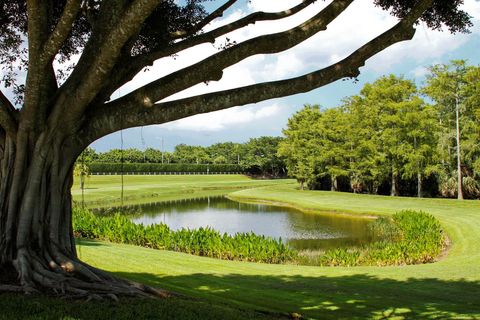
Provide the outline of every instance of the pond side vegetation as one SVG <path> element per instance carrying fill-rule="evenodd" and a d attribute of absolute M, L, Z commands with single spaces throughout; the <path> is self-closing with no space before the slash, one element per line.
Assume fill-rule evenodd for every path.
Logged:
<path fill-rule="evenodd" d="M 136 245 L 156 249 L 162 249 L 221 259 L 269 263 L 287 263 L 307 265 L 332 266 L 349 266 L 372 265 L 383 266 L 427 263 L 434 262 L 446 247 L 447 239 L 437 219 L 425 212 L 408 210 L 398 212 L 390 217 L 380 217 L 372 222 L 369 226 L 374 242 L 358 247 L 332 249 L 325 251 L 298 251 L 289 247 L 279 239 L 257 235 L 252 232 L 248 233 L 237 233 L 233 235 L 223 234 L 210 228 L 172 230 L 164 223 L 145 226 L 132 222 L 127 216 L 116 214 L 112 216 L 104 216 L 96 215 L 89 211 L 75 208 L 73 215 L 73 224 L 74 232 L 77 237 L 102 240 L 119 243 Z"/>
<path fill-rule="evenodd" d="M 103 240 L 119 243 L 136 245 L 156 249 L 162 249 L 221 259 L 271 263 L 282 263 L 296 259 L 297 252 L 290 248 L 280 240 L 251 233 L 237 233 L 233 236 L 226 233 L 222 234 L 208 227 L 204 228 L 172 230 L 165 224 L 155 224 L 146 226 L 132 222 L 127 216 L 119 214 L 108 216 L 96 215 L 89 211 L 77 208 L 73 209 L 73 222 L 74 234 L 78 237 Z"/>
<path fill-rule="evenodd" d="M 374 242 L 360 247 L 348 248 L 340 248 L 323 252 L 304 252 L 298 255 L 298 259 L 301 264 L 328 266 L 361 266 L 369 265 L 374 266 L 403 265 L 429 263 L 434 262 L 446 247 L 448 242 L 439 222 L 436 218 L 429 214 L 421 211 L 406 210 L 395 213 L 392 217 L 380 217 L 374 220 L 369 226 Z"/>

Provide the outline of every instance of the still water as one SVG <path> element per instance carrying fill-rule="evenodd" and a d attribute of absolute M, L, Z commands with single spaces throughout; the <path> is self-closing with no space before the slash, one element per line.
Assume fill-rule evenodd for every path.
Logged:
<path fill-rule="evenodd" d="M 145 225 L 163 223 L 167 224 L 171 229 L 210 227 L 221 232 L 225 232 L 232 235 L 238 232 L 252 232 L 256 234 L 279 238 L 286 242 L 292 247 L 300 250 L 305 249 L 325 249 L 363 244 L 370 242 L 367 225 L 372 220 L 334 214 L 312 214 L 289 208 L 258 204 L 241 203 L 222 197 L 212 197 L 208 198 L 147 204 L 136 206 L 129 209 L 141 213 L 136 215 L 131 219 L 136 223 L 141 223 Z"/>

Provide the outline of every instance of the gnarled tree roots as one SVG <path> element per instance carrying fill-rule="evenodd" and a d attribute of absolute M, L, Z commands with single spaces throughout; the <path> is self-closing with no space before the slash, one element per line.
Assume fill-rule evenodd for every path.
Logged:
<path fill-rule="evenodd" d="M 27 250 L 20 250 L 16 260 L 12 262 L 19 276 L 17 284 L 0 284 L 0 292 L 16 292 L 29 294 L 44 293 L 71 298 L 84 298 L 88 300 L 98 300 L 107 299 L 117 301 L 119 296 L 142 297 L 162 297 L 164 298 L 176 295 L 176 294 L 163 290 L 144 285 L 139 283 L 118 278 L 78 260 L 79 259 L 62 257 L 62 261 L 51 260 L 47 265 L 39 255 L 25 251 Z"/>

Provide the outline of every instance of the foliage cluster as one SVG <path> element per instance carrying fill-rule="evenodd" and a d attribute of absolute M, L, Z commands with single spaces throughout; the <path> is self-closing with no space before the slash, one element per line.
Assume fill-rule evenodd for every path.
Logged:
<path fill-rule="evenodd" d="M 228 260 L 234 260 L 269 263 L 295 263 L 311 265 L 340 266 L 375 265 L 379 266 L 413 264 L 433 262 L 445 246 L 445 237 L 438 221 L 433 216 L 423 212 L 409 211 L 401 211 L 390 217 L 382 217 L 375 220 L 371 225 L 371 231 L 374 242 L 361 247 L 332 249 L 322 253 L 310 256 L 290 248 L 279 239 L 256 235 L 252 233 L 238 233 L 232 236 L 224 234 L 210 228 L 172 230 L 165 224 L 155 224 L 146 226 L 133 223 L 128 217 L 118 214 L 107 216 L 94 215 L 91 211 L 74 208 L 73 225 L 74 233 L 80 237 L 141 246 L 156 249 L 168 250 Z"/>
<path fill-rule="evenodd" d="M 299 257 L 307 264 L 317 264 L 327 266 L 343 266 L 374 265 L 378 266 L 418 264 L 434 262 L 446 245 L 446 239 L 439 222 L 436 218 L 429 214 L 419 211 L 404 210 L 397 213 L 390 217 L 382 217 L 375 220 L 370 227 L 374 241 L 369 244 L 359 248 L 340 248 L 326 251 L 324 254 L 315 258 L 307 257 Z"/>
<path fill-rule="evenodd" d="M 159 172 L 172 173 L 176 172 L 207 173 L 244 172 L 241 166 L 234 164 L 194 164 L 172 163 L 168 164 L 154 163 L 110 163 L 94 162 L 88 165 L 91 173 L 108 173 L 129 172 L 140 173 Z"/>
<path fill-rule="evenodd" d="M 124 171 L 135 172 L 205 172 L 208 164 L 211 172 L 247 172 L 255 175 L 272 176 L 277 177 L 286 173 L 284 160 L 277 155 L 278 146 L 282 137 L 266 137 L 252 138 L 246 143 L 239 143 L 227 142 L 214 144 L 208 147 L 180 144 L 176 146 L 173 152 L 167 152 L 152 148 L 147 148 L 143 151 L 135 148 L 124 149 L 113 149 L 106 152 L 97 152 L 91 148 L 87 148 L 77 160 L 77 164 L 82 163 L 88 165 L 91 172 L 120 172 L 118 164 L 123 161 L 125 165 Z M 222 166 L 226 166 L 229 170 L 224 170 Z"/>
<path fill-rule="evenodd" d="M 392 75 L 383 77 L 370 84 L 366 84 L 359 94 L 345 99 L 341 107 L 326 109 L 309 105 L 291 117 L 283 134 L 287 137 L 280 143 L 279 155 L 285 157 L 289 174 L 310 189 L 326 189 L 378 194 L 433 196 L 457 197 L 459 166 L 464 196 L 470 198 L 480 197 L 480 143 L 480 86 L 480 66 L 467 66 L 465 61 L 452 61 L 450 65 L 432 66 L 425 85 L 420 91 L 413 81 Z M 429 96 L 430 104 L 422 100 L 422 94 Z"/>
<path fill-rule="evenodd" d="M 171 230 L 166 224 L 155 224 L 146 226 L 133 223 L 128 217 L 118 214 L 111 216 L 102 216 L 96 215 L 89 211 L 75 208 L 73 214 L 73 229 L 75 234 L 80 237 L 94 239 L 99 239 L 119 243 L 136 245 L 156 249 L 161 249 L 187 253 L 197 255 L 229 260 L 235 260 L 270 263 L 282 263 L 296 258 L 296 251 L 291 249 L 279 239 L 256 235 L 252 233 L 237 233 L 233 236 L 208 228 Z"/>

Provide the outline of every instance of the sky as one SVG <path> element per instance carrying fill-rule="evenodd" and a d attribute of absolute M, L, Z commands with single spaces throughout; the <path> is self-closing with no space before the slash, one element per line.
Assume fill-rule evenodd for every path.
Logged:
<path fill-rule="evenodd" d="M 421 85 L 428 71 L 427 67 L 439 63 L 447 63 L 453 59 L 466 59 L 471 64 L 480 66 L 480 0 L 465 0 L 462 8 L 472 16 L 474 25 L 469 34 L 451 34 L 446 30 L 442 32 L 428 29 L 424 24 L 418 25 L 415 37 L 410 41 L 397 44 L 383 51 L 367 61 L 357 81 L 341 80 L 310 92 L 206 114 L 202 114 L 165 124 L 124 130 L 95 141 L 91 146 L 99 152 L 120 147 L 120 135 L 123 135 L 124 148 L 132 147 L 142 149 L 149 147 L 171 151 L 179 143 L 207 146 L 219 142 L 245 142 L 252 138 L 262 136 L 279 136 L 286 126 L 288 118 L 306 104 L 318 104 L 325 108 L 338 106 L 345 97 L 357 94 L 365 83 L 375 81 L 378 77 L 393 73 L 415 81 Z M 357 0 L 322 32 L 291 49 L 274 55 L 255 55 L 225 70 L 221 81 L 198 85 L 169 97 L 165 101 L 262 82 L 290 78 L 319 69 L 341 60 L 360 46 L 395 24 L 397 20 L 386 12 L 373 6 L 373 0 Z M 111 98 L 117 98 L 153 80 L 199 61 L 218 51 L 225 41 L 225 37 L 216 40 L 215 44 L 205 44 L 183 51 L 177 56 L 159 60 L 145 72 L 141 72 L 131 81 L 118 90 Z M 261 22 L 227 35 L 228 38 L 239 43 L 253 37 L 289 29 L 303 22 L 332 1 L 316 1 L 315 3 L 292 17 L 278 21 Z M 291 8 L 302 0 L 240 0 L 238 5 L 230 9 L 219 19 L 212 22 L 206 29 L 212 29 L 236 20 L 254 11 L 274 12 Z M 207 10 L 213 10 L 227 0 L 206 2 Z"/>

